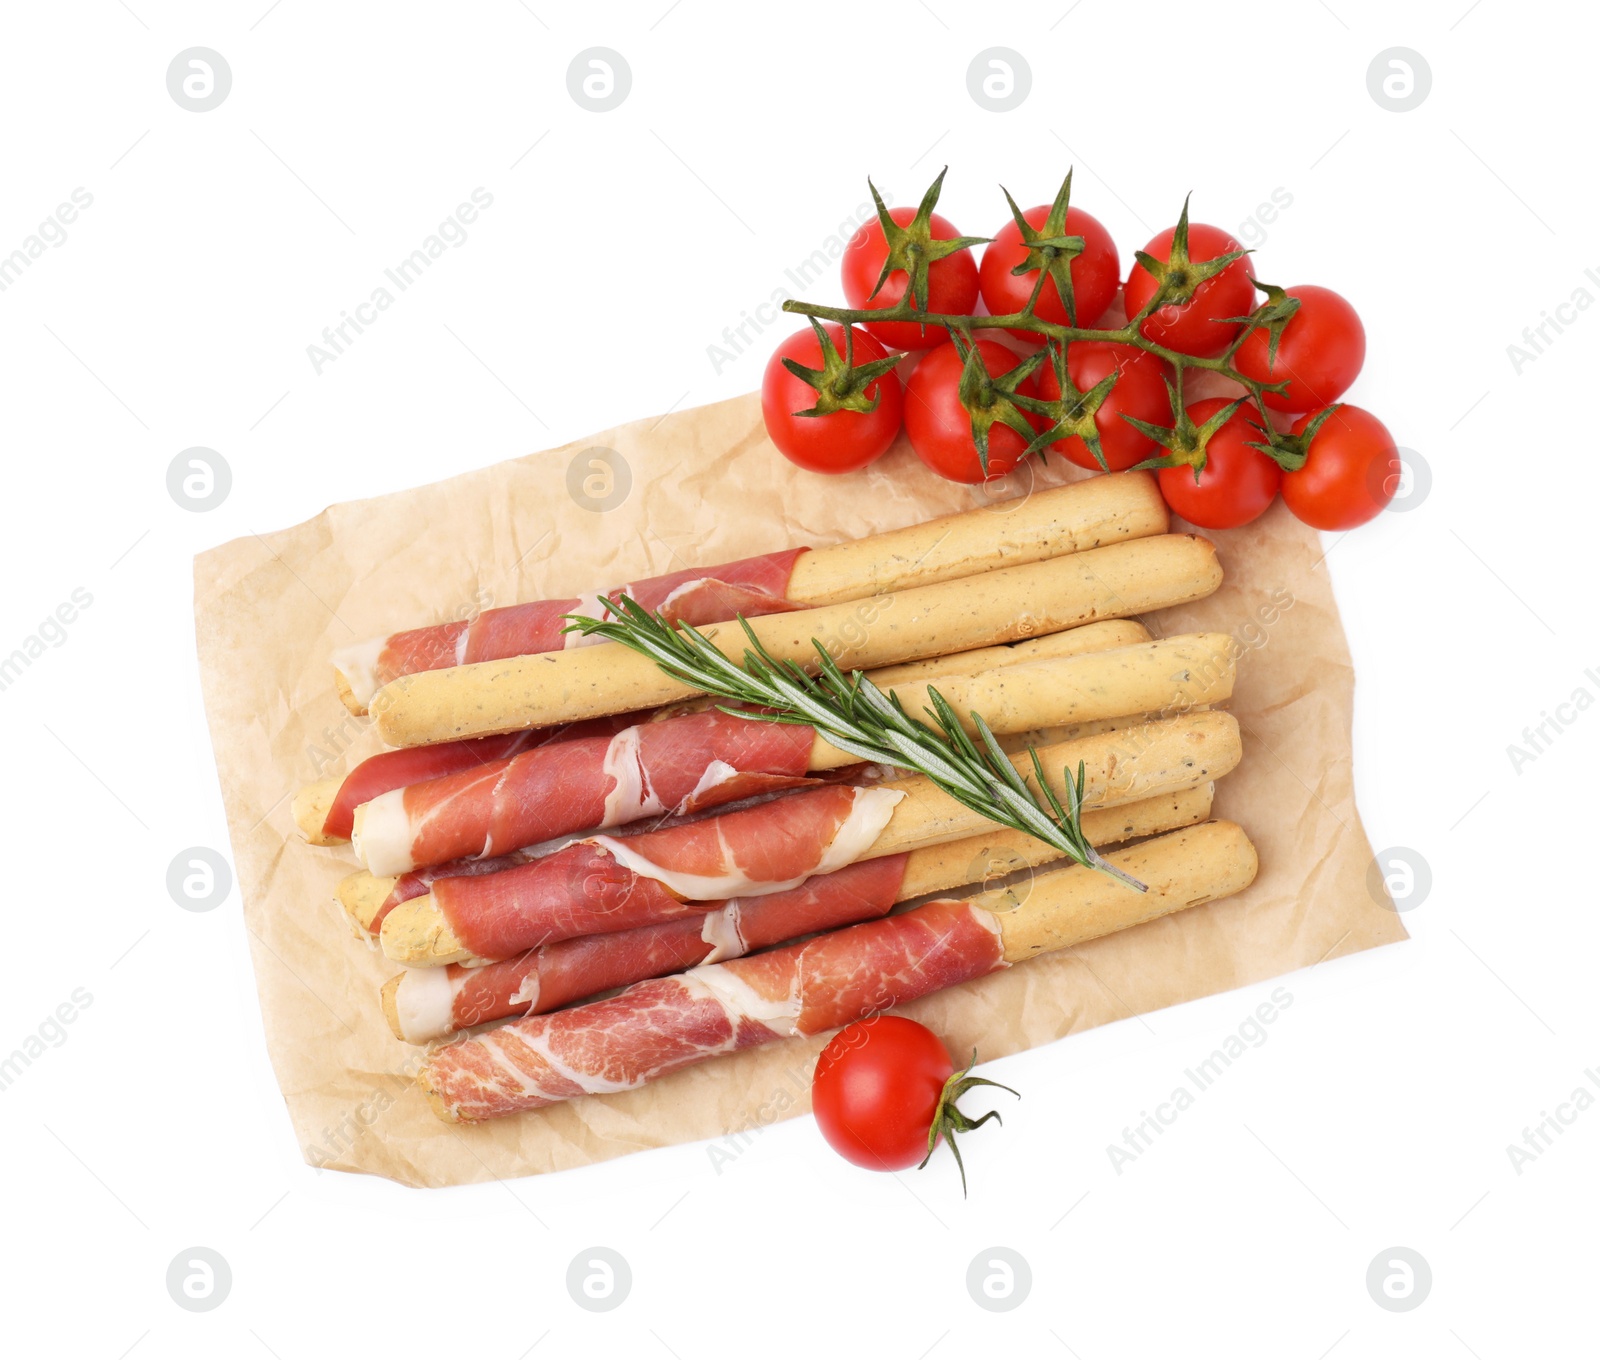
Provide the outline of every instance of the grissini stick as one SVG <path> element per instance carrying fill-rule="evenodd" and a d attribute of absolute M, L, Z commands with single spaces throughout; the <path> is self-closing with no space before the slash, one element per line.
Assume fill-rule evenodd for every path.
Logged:
<path fill-rule="evenodd" d="M 383 793 L 355 810 L 354 851 L 371 873 L 390 876 L 462 858 L 489 858 L 579 832 L 628 824 L 643 818 L 686 814 L 799 784 L 808 773 L 842 769 L 859 761 L 807 727 L 756 723 L 718 711 L 704 711 L 585 740 L 544 746 L 454 775 Z M 931 708 L 930 687 L 937 688 L 959 716 L 978 711 L 997 735 L 1152 711 L 1179 712 L 1228 699 L 1235 679 L 1234 641 L 1228 634 L 1185 634 L 1122 648 L 1032 660 L 981 672 L 905 681 L 889 689 L 909 713 L 920 717 Z"/>
<path fill-rule="evenodd" d="M 749 620 L 748 626 L 775 660 L 814 666 L 819 642 L 843 670 L 865 670 L 1008 642 L 1105 618 L 1124 617 L 1205 597 L 1217 588 L 1223 575 L 1212 544 L 1193 535 L 1161 535 L 853 602 Z M 409 675 L 379 691 L 372 704 L 381 738 L 392 746 L 408 746 L 550 725 L 676 702 L 698 692 L 666 674 L 644 654 L 585 647 Z M 708 639 L 737 660 L 749 643 L 739 626 L 725 623 L 705 630 Z"/>
<path fill-rule="evenodd" d="M 1239 892 L 1254 881 L 1257 855 L 1244 831 L 1232 822 L 1214 821 L 1158 837 L 1109 856 L 1111 862 L 1149 886 L 1143 895 L 1093 870 L 1074 867 L 1037 875 L 1024 898 L 1001 888 L 967 900 L 945 900 L 768 951 L 637 984 L 608 999 L 508 1023 L 437 1049 L 415 1078 L 436 1115 L 449 1122 L 473 1122 L 534 1110 L 577 1097 L 626 1091 L 700 1061 L 788 1037 L 812 1036 L 1015 964 Z"/>
<path fill-rule="evenodd" d="M 397 1038 L 420 1045 L 466 1028 L 513 1016 L 545 1013 L 607 990 L 706 963 L 719 962 L 785 941 L 886 915 L 894 904 L 973 883 L 987 883 L 1060 859 L 1058 849 L 1018 831 L 996 827 L 993 832 L 899 855 L 857 862 L 829 875 L 815 876 L 789 892 L 725 902 L 701 918 L 684 918 L 607 935 L 582 937 L 530 950 L 518 958 L 487 966 L 408 969 L 386 983 L 379 996 L 386 1017 Z M 1083 815 L 1081 826 L 1096 847 L 1205 822 L 1210 815 L 1213 784 Z"/>
<path fill-rule="evenodd" d="M 935 687 L 971 732 L 970 712 L 978 711 L 995 734 L 1010 734 L 1149 712 L 1177 713 L 1224 701 L 1231 697 L 1237 672 L 1233 639 L 1227 633 L 1192 633 L 1082 655 L 1029 662 L 968 675 L 952 675 L 891 685 L 891 692 L 911 715 L 921 716 L 932 705 L 927 691 Z M 817 736 L 809 767 L 814 770 L 839 768 L 855 760 Z"/>
<path fill-rule="evenodd" d="M 595 736 L 613 737 L 627 728 L 650 722 L 668 721 L 714 707 L 706 698 L 631 719 L 621 716 L 497 736 L 382 752 L 361 762 L 348 775 L 327 777 L 301 789 L 293 802 L 293 819 L 307 842 L 324 846 L 349 843 L 357 808 L 387 792 L 469 772 L 481 772 L 498 761 L 536 747 Z M 881 688 L 948 675 L 966 675 L 1000 666 L 1081 654 L 1150 640 L 1149 631 L 1135 620 L 1108 620 L 1007 645 L 987 648 L 879 670 L 868 677 Z"/>
<path fill-rule="evenodd" d="M 718 566 L 689 568 L 601 592 L 611 598 L 626 593 L 645 608 L 696 625 L 837 603 L 953 579 L 1002 566 L 1037 561 L 1114 542 L 1167 532 L 1169 514 L 1150 473 L 1138 472 L 1094 478 L 858 540 L 816 549 L 791 549 Z M 559 650 L 582 644 L 565 631 L 564 615 L 579 611 L 599 616 L 601 595 L 592 594 L 489 609 L 471 619 L 428 626 L 369 640 L 342 649 L 333 658 L 339 696 L 352 712 L 362 713 L 379 687 L 404 675 L 439 668 Z"/>
<path fill-rule="evenodd" d="M 679 916 L 703 914 L 708 902 L 787 890 L 814 873 L 830 871 L 846 863 L 914 850 L 983 832 L 991 822 L 920 775 L 861 788 L 820 788 L 683 825 L 626 837 L 595 836 L 500 874 L 435 880 L 429 892 L 393 907 L 383 919 L 379 939 L 388 958 L 413 967 L 498 961 L 558 939 L 618 931 Z M 1084 769 L 1083 808 L 1111 807 L 1199 786 L 1232 771 L 1240 757 L 1238 725 L 1229 713 L 1203 712 L 1088 737 L 1037 752 L 1056 797 L 1068 800 L 1064 776 Z M 1026 755 L 1012 761 L 1027 776 L 1034 770 Z"/>
<path fill-rule="evenodd" d="M 1018 641 L 878 668 L 867 675 L 880 690 L 918 681 L 934 680 L 947 675 L 970 675 L 1002 667 L 1084 654 L 1151 641 L 1150 632 L 1139 620 L 1118 618 L 1099 621 L 1035 636 Z"/>

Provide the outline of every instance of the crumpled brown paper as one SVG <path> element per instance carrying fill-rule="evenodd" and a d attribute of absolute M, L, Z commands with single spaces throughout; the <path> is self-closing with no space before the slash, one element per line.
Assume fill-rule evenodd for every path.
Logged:
<path fill-rule="evenodd" d="M 289 801 L 299 785 L 347 768 L 379 747 L 367 721 L 349 716 L 335 697 L 327 656 L 340 644 L 531 597 L 561 596 L 677 568 L 861 536 L 972 506 L 978 493 L 929 476 L 903 443 L 870 470 L 840 479 L 803 473 L 783 460 L 766 440 L 755 395 L 646 421 L 411 491 L 333 507 L 299 527 L 229 543 L 196 559 L 196 613 L 203 688 L 251 943 L 269 1051 L 303 1154 L 311 1163 L 431 1187 L 564 1169 L 647 1147 L 734 1134 L 806 1109 L 810 1067 L 822 1040 L 788 1041 L 689 1069 L 635 1092 L 581 1101 L 472 1128 L 441 1125 L 410 1082 L 421 1052 L 391 1037 L 376 998 L 394 968 L 373 945 L 355 940 L 332 891 L 355 864 L 348 852 L 307 847 L 293 830 Z M 1205 628 L 1232 632 L 1243 650 L 1234 710 L 1244 731 L 1245 763 L 1218 787 L 1216 814 L 1242 822 L 1260 848 L 1261 875 L 1248 893 L 1010 969 L 905 1008 L 940 1032 L 952 1051 L 996 1057 L 1104 1023 L 1405 937 L 1397 915 L 1368 889 L 1370 849 L 1351 797 L 1352 664 L 1315 536 L 1279 506 L 1247 529 L 1216 535 L 1227 579 L 1216 596 L 1145 620 L 1158 635 Z M 1001 496 L 1076 474 L 1054 459 L 1050 470 L 1019 469 Z"/>

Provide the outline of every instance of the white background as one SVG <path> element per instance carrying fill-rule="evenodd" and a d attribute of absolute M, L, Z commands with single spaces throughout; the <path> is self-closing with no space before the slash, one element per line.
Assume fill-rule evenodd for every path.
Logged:
<path fill-rule="evenodd" d="M 0 995 L 0 1053 L 20 1045 L 78 987 L 93 999 L 3 1098 L 7 1328 L 18 1347 L 75 1356 L 580 1355 L 1035 1355 L 1522 1356 L 1574 1343 L 1589 1329 L 1599 1112 L 1587 1111 L 1519 1175 L 1506 1152 L 1597 1065 L 1592 787 L 1600 717 L 1590 709 L 1518 773 L 1506 748 L 1580 686 L 1596 695 L 1590 389 L 1600 316 L 1589 310 L 1518 374 L 1506 348 L 1581 287 L 1600 297 L 1590 129 L 1597 27 L 1575 7 L 1464 0 L 1194 5 L 790 5 L 482 3 L 452 6 L 87 0 L 7 9 L 0 72 L 6 150 L 0 255 L 18 247 L 80 185 L 94 202 L 0 297 L 0 432 L 8 502 L 0 654 L 20 645 L 78 587 L 94 602 L 0 698 L 8 777 L 8 974 Z M 1048 201 L 1066 167 L 1127 258 L 1195 192 L 1194 217 L 1237 230 L 1280 188 L 1293 204 L 1253 235 L 1262 278 L 1341 289 L 1367 320 L 1369 363 L 1355 391 L 1433 471 L 1424 503 L 1327 545 L 1358 672 L 1355 773 L 1372 843 L 1417 849 L 1432 868 L 1432 894 L 1405 917 L 1414 941 L 1081 1036 L 984 1069 L 1026 1096 L 969 1143 L 970 1200 L 943 1154 L 924 1173 L 878 1178 L 835 1159 L 806 1118 L 765 1130 L 719 1171 L 697 1144 L 540 1179 L 432 1194 L 302 1166 L 267 1060 L 236 895 L 208 915 L 179 911 L 164 888 L 168 862 L 186 846 L 228 847 L 194 668 L 190 572 L 196 550 L 307 518 L 329 503 L 426 482 L 641 416 L 753 390 L 777 330 L 718 372 L 706 352 L 863 202 L 866 174 L 907 203 L 948 160 L 944 213 L 976 235 L 1003 223 L 1002 180 L 1024 204 Z M 469 237 L 319 376 L 305 351 L 479 185 L 494 195 Z M 1105 1152 L 1276 986 L 1294 997 L 1268 1036 L 1120 1176 Z M 627 1257 L 633 1292 L 615 1312 L 582 1312 L 564 1286 L 569 1261 L 596 1244 Z M 230 1262 L 232 1294 L 206 1315 L 177 1308 L 163 1282 L 173 1256 L 199 1244 Z M 167 496 L 168 462 L 194 444 L 222 452 L 234 485 L 220 509 L 191 514 Z M 1027 1258 L 1033 1293 L 1009 1314 L 980 1310 L 964 1286 L 969 1262 L 997 1244 Z M 987 112 L 967 94 L 968 63 L 994 45 L 1026 53 L 1033 89 L 1015 112 Z M 1409 1314 L 1380 1310 L 1365 1287 L 1369 1261 L 1398 1244 L 1430 1262 L 1432 1295 Z M 164 82 L 173 55 L 200 44 L 227 57 L 233 89 L 211 113 L 178 108 Z M 615 112 L 587 112 L 567 92 L 568 61 L 597 44 L 626 56 L 633 88 Z M 1414 111 L 1388 112 L 1367 93 L 1368 63 L 1394 45 L 1425 56 L 1433 88 Z"/>

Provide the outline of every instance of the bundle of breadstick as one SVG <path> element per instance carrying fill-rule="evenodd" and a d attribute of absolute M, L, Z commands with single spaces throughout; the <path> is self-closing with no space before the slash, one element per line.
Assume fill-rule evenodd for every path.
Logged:
<path fill-rule="evenodd" d="M 1022 900 L 1003 888 L 966 900 L 945 900 L 745 958 L 695 967 L 681 974 L 636 984 L 610 999 L 510 1022 L 478 1036 L 450 1043 L 431 1054 L 416 1077 L 437 1114 L 445 1120 L 471 1122 L 532 1110 L 580 1096 L 628 1090 L 694 1063 L 786 1037 L 813 1035 L 1028 959 L 1241 891 L 1255 878 L 1255 850 L 1241 827 L 1217 821 L 1163 835 L 1110 858 L 1148 887 L 1141 895 L 1095 871 L 1076 867 L 1041 875 Z"/>
<path fill-rule="evenodd" d="M 421 1080 L 445 1118 L 478 1119 L 632 1085 L 713 1053 L 843 1023 L 864 978 L 889 1005 L 1053 948 L 1239 889 L 1253 875 L 1253 852 L 1239 830 L 1209 823 L 1213 783 L 1240 760 L 1238 724 L 1217 706 L 1232 695 L 1236 650 L 1226 633 L 1155 638 L 1130 616 L 1203 597 L 1220 584 L 1220 565 L 1206 540 L 1166 533 L 1166 512 L 1148 476 L 1123 473 L 831 548 L 798 549 L 388 635 L 336 657 L 336 684 L 347 705 L 370 708 L 390 749 L 297 795 L 294 820 L 311 843 L 350 846 L 363 867 L 340 883 L 339 897 L 356 928 L 405 969 L 382 988 L 381 1008 L 398 1038 L 423 1044 L 487 1022 L 512 1022 L 438 1051 Z M 763 722 L 725 710 L 627 647 L 574 645 L 565 616 L 598 613 L 622 594 L 669 619 L 693 624 L 728 656 L 742 656 L 747 625 L 773 658 L 814 666 L 817 645 L 919 714 L 936 688 L 958 714 L 980 713 L 1025 776 L 1042 767 L 1056 797 L 1081 766 L 1083 834 L 1097 847 L 1158 836 L 1112 858 L 1141 864 L 1146 894 L 1085 869 L 1045 872 L 1018 916 L 995 894 L 894 912 L 900 904 L 1058 860 L 1057 848 L 989 821 L 924 777 L 865 767 L 811 727 Z M 906 950 L 946 963 L 905 971 Z M 704 1023 L 730 1037 L 706 1048 Z M 621 986 L 618 997 L 572 1005 Z"/>

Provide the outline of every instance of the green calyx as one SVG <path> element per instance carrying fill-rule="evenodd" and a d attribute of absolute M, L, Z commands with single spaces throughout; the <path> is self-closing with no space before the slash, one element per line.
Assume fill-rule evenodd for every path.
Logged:
<path fill-rule="evenodd" d="M 1299 434 L 1278 433 L 1268 424 L 1264 431 L 1266 442 L 1253 442 L 1248 446 L 1270 456 L 1286 472 L 1297 471 L 1305 465 L 1311 443 L 1324 424 L 1340 407 L 1341 403 L 1336 403 L 1319 412 Z"/>
<path fill-rule="evenodd" d="M 988 238 L 968 237 L 937 239 L 932 236 L 931 220 L 948 167 L 944 167 L 925 193 L 912 221 L 903 226 L 896 223 L 870 178 L 868 182 L 888 248 L 888 253 L 882 269 L 869 297 L 875 297 L 893 272 L 904 272 L 908 278 L 906 295 L 915 311 L 928 311 L 928 273 L 932 264 L 964 249 L 987 243 Z"/>
<path fill-rule="evenodd" d="M 873 383 L 895 367 L 901 356 L 897 354 L 859 365 L 853 363 L 854 328 L 845 327 L 845 351 L 842 357 L 827 330 L 814 318 L 810 318 L 811 324 L 817 336 L 822 356 L 822 368 L 809 368 L 788 357 L 782 361 L 787 370 L 818 393 L 817 401 L 811 408 L 793 413 L 798 416 L 815 417 L 846 411 L 869 413 L 877 407 L 882 392 L 867 393 Z"/>
<path fill-rule="evenodd" d="M 1167 305 L 1182 305 L 1190 302 L 1201 285 L 1224 272 L 1231 264 L 1250 253 L 1243 249 L 1227 252 L 1210 260 L 1197 262 L 1190 259 L 1188 241 L 1188 196 L 1175 229 L 1167 260 L 1162 261 L 1142 250 L 1135 252 L 1137 262 L 1158 282 L 1156 292 L 1134 320 L 1141 320 Z"/>
<path fill-rule="evenodd" d="M 1031 444 L 1037 434 L 1024 409 L 1024 404 L 1033 405 L 1032 399 L 1018 394 L 1017 389 L 1038 367 L 1045 357 L 1044 350 L 1031 355 L 1000 376 L 990 377 L 976 343 L 958 331 L 951 331 L 952 339 L 963 354 L 964 362 L 957 395 L 971 422 L 971 435 L 983 472 L 988 476 L 990 431 L 996 423 L 1005 425 Z"/>
<path fill-rule="evenodd" d="M 1052 401 L 1019 396 L 1018 402 L 1026 411 L 1047 418 L 1050 424 L 1033 439 L 1025 455 L 1038 452 L 1042 458 L 1047 458 L 1047 449 L 1059 441 L 1076 436 L 1086 445 L 1103 471 L 1110 471 L 1102 447 L 1096 417 L 1097 413 L 1116 383 L 1117 373 L 1115 369 L 1086 393 L 1077 389 L 1068 373 L 1065 347 L 1051 344 L 1047 349 L 1060 396 Z"/>
<path fill-rule="evenodd" d="M 1244 327 L 1230 351 L 1236 350 L 1246 336 L 1256 329 L 1266 329 L 1268 333 L 1268 368 L 1274 364 L 1284 329 L 1301 306 L 1300 300 L 1291 296 L 1281 287 L 1257 281 L 1255 287 L 1267 295 L 1267 300 L 1248 317 L 1224 318 L 1225 324 L 1238 324 Z M 1286 380 L 1269 385 L 1263 390 L 1276 391 L 1285 388 L 1287 384 Z"/>
<path fill-rule="evenodd" d="M 1233 416 L 1248 398 L 1242 397 L 1221 408 L 1203 423 L 1196 425 L 1184 407 L 1181 384 L 1167 383 L 1174 424 L 1169 428 L 1127 416 L 1123 418 L 1166 450 L 1166 454 L 1153 457 L 1135 465 L 1136 469 L 1191 468 L 1197 485 L 1207 462 L 1206 450 L 1210 440 Z"/>
<path fill-rule="evenodd" d="M 925 1167 L 941 1139 L 947 1143 L 956 1159 L 962 1182 L 964 1199 L 968 1193 L 962 1156 L 955 1140 L 955 1134 L 969 1132 L 992 1120 L 1004 1124 L 999 1112 L 992 1110 L 975 1120 L 959 1109 L 957 1103 L 966 1092 L 978 1086 L 996 1087 L 1020 1098 L 1020 1094 L 1011 1088 L 987 1079 L 970 1075 L 972 1066 L 976 1063 L 976 1048 L 967 1067 L 951 1075 L 944 1084 L 928 1134 L 928 1152 L 917 1169 Z"/>
<path fill-rule="evenodd" d="M 1001 187 L 1027 250 L 1025 260 L 1011 270 L 1018 277 L 1035 271 L 1036 279 L 1023 313 L 1031 316 L 1046 280 L 1053 280 L 1071 324 L 1076 325 L 1075 301 L 1070 268 L 1071 262 L 1086 249 L 1083 237 L 1064 235 L 1070 200 L 1072 173 L 1070 169 L 1041 228 L 1036 229 L 1030 226 L 1007 189 Z"/>

